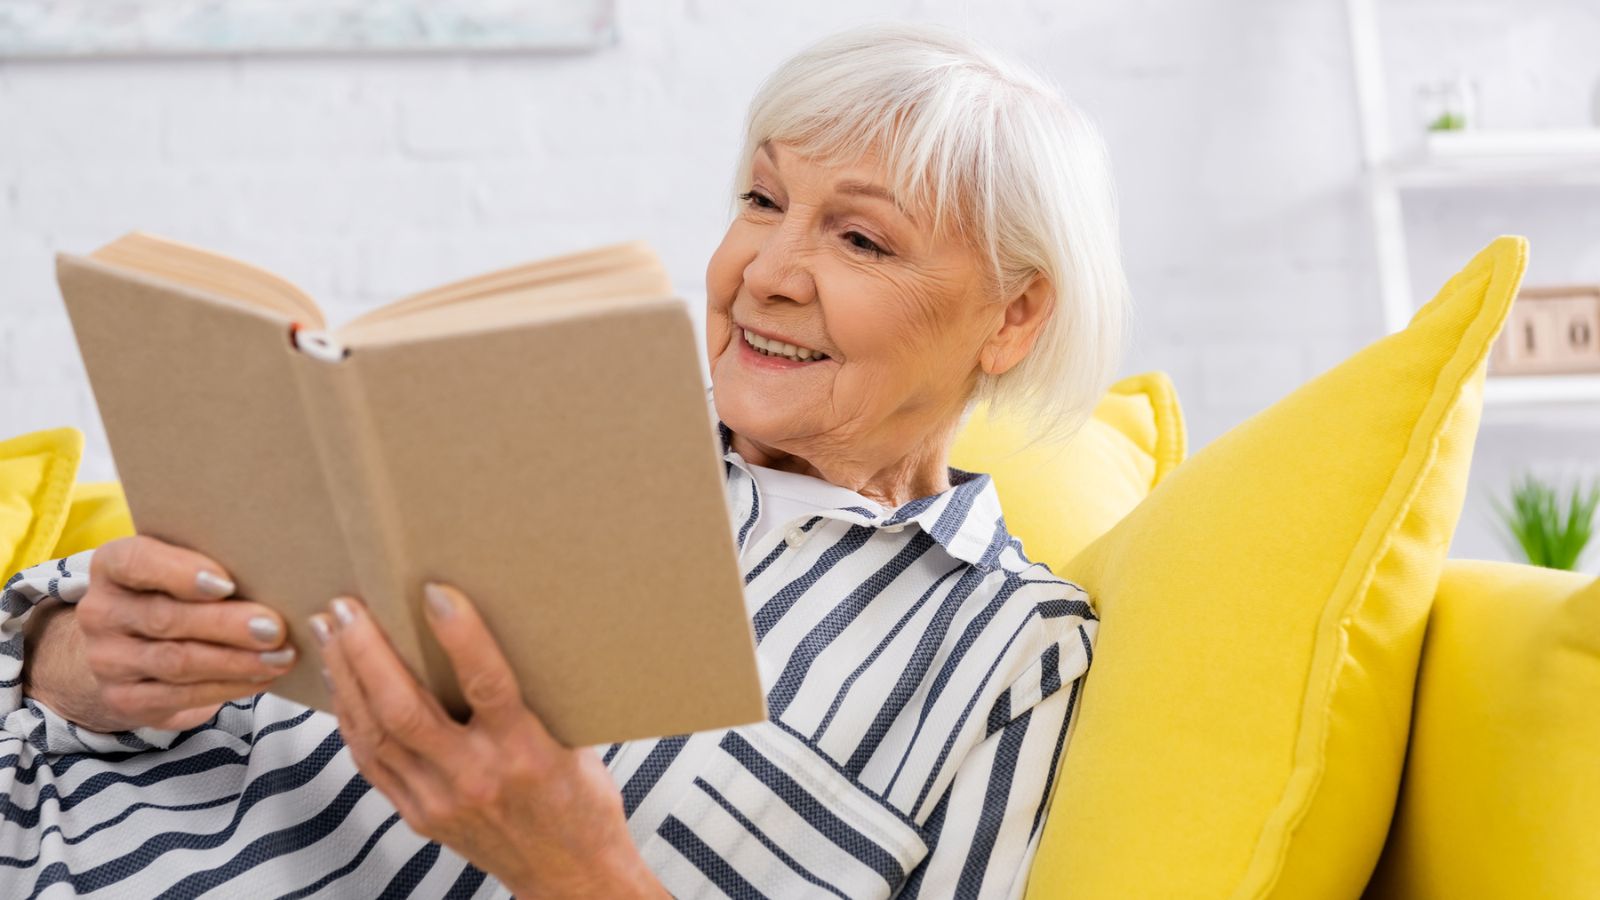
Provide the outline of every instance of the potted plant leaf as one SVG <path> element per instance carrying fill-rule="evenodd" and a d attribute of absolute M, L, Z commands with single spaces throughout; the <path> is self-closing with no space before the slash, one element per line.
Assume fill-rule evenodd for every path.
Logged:
<path fill-rule="evenodd" d="M 1494 497 L 1489 497 L 1501 520 L 1530 564 L 1556 569 L 1573 570 L 1594 534 L 1596 509 L 1600 504 L 1600 482 L 1586 489 L 1575 484 L 1563 499 L 1556 488 L 1526 472 L 1512 488 L 1509 508 Z"/>

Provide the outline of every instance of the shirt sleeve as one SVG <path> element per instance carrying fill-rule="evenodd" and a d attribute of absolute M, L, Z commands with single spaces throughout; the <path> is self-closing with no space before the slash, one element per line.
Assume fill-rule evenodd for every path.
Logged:
<path fill-rule="evenodd" d="M 24 695 L 22 681 L 25 624 L 40 604 L 54 600 L 75 604 L 88 590 L 90 561 L 94 552 L 93 548 L 70 556 L 41 563 L 10 575 L 0 596 L 0 737 L 21 739 L 36 751 L 50 756 L 71 753 L 125 753 L 168 748 L 181 732 L 148 728 L 109 733 L 95 732 L 78 726 L 44 704 Z"/>
<path fill-rule="evenodd" d="M 1092 653 L 1098 622 L 1092 618 L 1074 622 L 1041 655 L 1038 661 L 1011 684 L 991 711 L 985 738 L 970 750 L 925 825 L 931 846 L 928 854 L 908 878 L 900 898 L 994 897 L 1017 898 L 1022 896 L 1055 784 L 1058 765 L 1077 722 L 1078 701 Z"/>

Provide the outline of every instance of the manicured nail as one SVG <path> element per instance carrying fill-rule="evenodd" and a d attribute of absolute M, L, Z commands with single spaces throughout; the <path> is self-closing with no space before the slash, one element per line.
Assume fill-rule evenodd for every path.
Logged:
<path fill-rule="evenodd" d="M 234 593 L 236 587 L 232 581 L 215 573 L 202 569 L 197 573 L 196 580 L 197 589 L 204 594 L 216 598 L 224 598 Z"/>
<path fill-rule="evenodd" d="M 282 633 L 280 625 L 274 618 L 266 616 L 256 616 L 249 619 L 247 624 L 251 636 L 258 641 L 265 643 L 274 643 L 282 638 Z"/>
<path fill-rule="evenodd" d="M 355 620 L 355 614 L 349 603 L 342 598 L 336 598 L 331 601 L 331 606 L 334 614 L 341 626 L 350 626 Z"/>
<path fill-rule="evenodd" d="M 319 644 L 325 646 L 330 640 L 332 636 L 331 629 L 326 620 L 323 616 L 318 615 L 310 618 L 309 623 L 315 637 Z"/>
<path fill-rule="evenodd" d="M 442 619 L 448 618 L 454 613 L 454 608 L 447 591 L 440 586 L 431 582 L 424 585 L 424 592 L 430 612 L 437 618 Z"/>
<path fill-rule="evenodd" d="M 329 671 L 325 668 L 320 669 L 321 676 L 327 689 L 330 694 L 335 692 L 335 687 Z"/>
<path fill-rule="evenodd" d="M 294 661 L 295 652 L 292 646 L 277 650 L 259 653 L 260 660 L 267 665 L 276 666 L 286 665 Z"/>

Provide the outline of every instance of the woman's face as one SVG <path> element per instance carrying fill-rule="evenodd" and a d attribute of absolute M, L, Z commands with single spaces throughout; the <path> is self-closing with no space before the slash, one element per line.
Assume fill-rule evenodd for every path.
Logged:
<path fill-rule="evenodd" d="M 823 470 L 826 457 L 897 459 L 911 454 L 933 431 L 954 422 L 977 375 L 980 347 L 999 323 L 1003 304 L 984 303 L 982 274 L 975 254 L 956 237 L 935 237 L 928 225 L 898 208 L 869 156 L 849 166 L 823 166 L 789 151 L 784 144 L 768 143 L 756 152 L 749 192 L 707 268 L 707 348 L 717 412 L 734 432 L 769 449 L 800 456 Z M 747 331 L 759 344 L 811 358 L 765 355 L 747 340 Z"/>

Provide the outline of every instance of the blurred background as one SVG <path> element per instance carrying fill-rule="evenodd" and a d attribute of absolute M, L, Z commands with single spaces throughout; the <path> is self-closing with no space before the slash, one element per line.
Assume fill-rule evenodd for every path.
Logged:
<path fill-rule="evenodd" d="M 54 251 L 87 252 L 134 228 L 200 244 L 275 270 L 314 295 L 336 325 L 368 308 L 439 283 L 601 242 L 643 237 L 661 250 L 679 290 L 698 318 L 705 265 L 729 218 L 732 170 L 747 101 L 771 68 L 812 40 L 849 25 L 894 18 L 955 24 L 1041 69 L 1098 124 L 1110 148 L 1122 211 L 1122 246 L 1137 309 L 1127 374 L 1159 368 L 1173 377 L 1187 415 L 1191 452 L 1397 326 L 1492 237 L 1517 232 L 1532 242 L 1525 286 L 1555 286 L 1540 316 L 1515 326 L 1531 345 L 1492 377 L 1466 505 L 1451 556 L 1523 560 L 1491 502 L 1508 502 L 1514 478 L 1532 471 L 1560 494 L 1600 474 L 1600 356 L 1586 316 L 1599 317 L 1600 206 L 1600 5 L 1590 0 L 1187 0 L 810 2 L 778 5 L 716 0 L 582 0 L 538 2 L 97 0 L 0 0 L 0 437 L 73 424 L 89 437 L 82 480 L 117 477 L 54 278 Z M 1593 545 L 1579 567 L 1596 569 Z"/>

